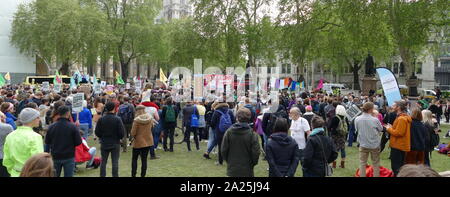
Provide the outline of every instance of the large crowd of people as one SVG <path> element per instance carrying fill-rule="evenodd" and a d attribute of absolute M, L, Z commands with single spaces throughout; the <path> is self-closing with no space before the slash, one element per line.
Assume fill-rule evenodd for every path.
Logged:
<path fill-rule="evenodd" d="M 236 98 L 234 103 L 217 99 L 211 102 L 201 101 L 176 102 L 174 96 L 170 92 L 148 83 L 140 93 L 130 90 L 105 92 L 98 94 L 65 86 L 61 93 L 40 90 L 39 86 L 23 85 L 8 85 L 0 88 L 0 177 L 17 177 L 56 176 L 73 177 L 80 165 L 85 164 L 87 169 L 100 167 L 100 176 L 105 177 L 109 157 L 111 157 L 112 176 L 119 177 L 119 156 L 132 147 L 131 176 L 135 177 L 138 170 L 138 159 L 141 159 L 140 176 L 145 178 L 147 169 L 147 160 L 161 159 L 156 153 L 159 144 L 165 152 L 176 152 L 174 145 L 176 129 L 181 128 L 187 150 L 200 150 L 200 141 L 207 140 L 207 146 L 202 156 L 206 159 L 212 159 L 211 154 L 216 150 L 218 155 L 216 165 L 226 165 L 228 177 L 254 177 L 254 167 L 263 161 L 268 163 L 268 177 L 293 177 L 299 168 L 304 177 L 320 177 L 331 176 L 334 168 L 346 168 L 346 161 L 359 163 L 360 172 L 366 172 L 370 155 L 374 178 L 380 176 L 380 155 L 389 140 L 391 168 L 395 176 L 405 176 L 409 174 L 420 176 L 420 168 L 428 175 L 439 175 L 431 169 L 430 154 L 439 143 L 440 121 L 443 114 L 449 122 L 450 104 L 438 99 L 428 102 L 425 98 L 416 103 L 401 99 L 389 107 L 383 95 L 356 96 L 352 93 L 343 95 L 330 95 L 317 91 L 311 92 L 305 91 L 297 95 L 286 90 L 280 91 L 277 100 L 263 100 L 258 96 L 253 100 L 249 97 Z M 346 160 L 346 147 L 352 147 L 356 142 L 359 149 L 359 162 Z M 74 97 L 77 93 L 85 93 L 81 112 L 73 112 Z M 346 111 L 355 106 L 361 110 L 361 115 L 351 118 Z M 98 140 L 100 147 L 90 147 L 87 139 Z M 101 156 L 95 156 L 98 148 Z M 359 173 L 363 178 L 367 173 Z"/>

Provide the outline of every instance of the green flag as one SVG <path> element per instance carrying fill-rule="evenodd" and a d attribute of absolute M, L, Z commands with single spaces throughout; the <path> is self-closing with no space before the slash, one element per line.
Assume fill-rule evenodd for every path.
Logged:
<path fill-rule="evenodd" d="M 125 83 L 122 78 L 120 74 L 116 71 L 116 83 L 120 85 L 124 85 Z"/>
<path fill-rule="evenodd" d="M 0 74 L 0 86 L 4 86 L 6 84 L 6 80 L 4 78 L 2 74 Z"/>

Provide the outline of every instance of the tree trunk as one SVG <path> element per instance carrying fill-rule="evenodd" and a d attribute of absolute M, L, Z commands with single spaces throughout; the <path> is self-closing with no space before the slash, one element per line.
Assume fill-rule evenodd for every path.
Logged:
<path fill-rule="evenodd" d="M 141 65 L 139 61 L 137 62 L 136 77 L 140 77 L 141 73 Z"/>
<path fill-rule="evenodd" d="M 123 62 L 121 60 L 121 70 L 122 72 L 121 76 L 122 74 L 122 79 L 124 79 L 125 83 L 128 79 L 129 71 L 129 63 Z"/>
<path fill-rule="evenodd" d="M 101 78 L 104 80 L 106 80 L 107 76 L 107 61 L 103 60 L 102 59 L 101 66 Z"/>
<path fill-rule="evenodd" d="M 63 63 L 60 69 L 59 70 L 60 74 L 70 76 L 70 72 L 69 68 L 70 66 L 68 61 L 67 61 L 63 62 Z"/>

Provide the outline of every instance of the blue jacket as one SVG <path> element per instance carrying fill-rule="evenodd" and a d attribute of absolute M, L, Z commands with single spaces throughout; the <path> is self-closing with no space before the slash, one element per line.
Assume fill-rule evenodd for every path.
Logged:
<path fill-rule="evenodd" d="M 6 118 L 6 123 L 12 126 L 15 131 L 17 128 L 16 123 L 15 125 L 15 121 L 17 121 L 17 118 L 9 112 L 8 112 L 5 114 Z"/>
<path fill-rule="evenodd" d="M 84 109 L 80 112 L 79 116 L 79 120 L 80 124 L 89 124 L 89 129 L 92 129 L 92 114 L 90 110 L 86 108 L 82 108 Z M 73 114 L 73 118 L 75 122 L 77 119 L 77 115 L 75 114 Z"/>

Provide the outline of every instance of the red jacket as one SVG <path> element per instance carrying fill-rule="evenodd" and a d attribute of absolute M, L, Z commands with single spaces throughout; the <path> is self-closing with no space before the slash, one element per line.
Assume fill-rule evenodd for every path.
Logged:
<path fill-rule="evenodd" d="M 91 155 L 89 153 L 89 148 L 83 143 L 82 143 L 76 147 L 75 154 L 75 162 L 78 163 L 83 163 L 89 161 L 91 159 Z"/>

